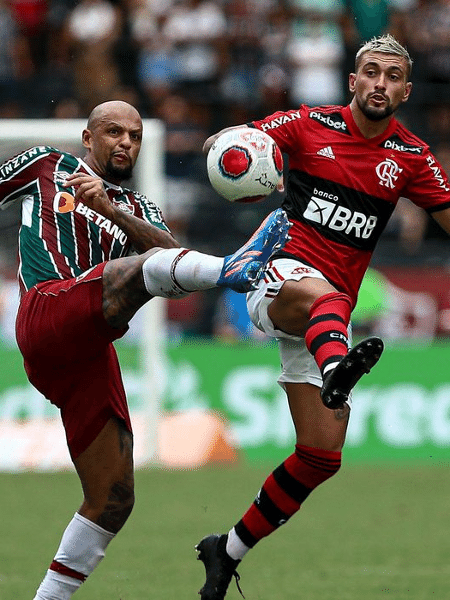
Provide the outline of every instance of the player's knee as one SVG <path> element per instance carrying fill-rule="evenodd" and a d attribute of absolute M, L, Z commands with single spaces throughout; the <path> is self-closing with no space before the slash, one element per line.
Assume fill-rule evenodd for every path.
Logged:
<path fill-rule="evenodd" d="M 305 302 L 301 296 L 290 293 L 279 293 L 268 307 L 268 315 L 276 328 L 294 335 L 303 335 L 308 322 L 310 304 Z"/>

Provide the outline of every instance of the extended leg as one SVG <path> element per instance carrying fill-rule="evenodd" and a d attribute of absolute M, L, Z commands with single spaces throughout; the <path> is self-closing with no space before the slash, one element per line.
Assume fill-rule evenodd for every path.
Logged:
<path fill-rule="evenodd" d="M 181 298 L 194 291 L 209 289 L 217 286 L 228 287 L 239 292 L 246 292 L 253 288 L 262 275 L 264 268 L 273 252 L 283 247 L 287 239 L 290 225 L 283 210 L 279 209 L 271 213 L 248 241 L 232 255 L 221 258 L 182 248 L 153 249 L 141 255 L 117 259 L 109 262 L 105 267 L 103 276 L 104 286 L 103 293 L 104 315 L 110 325 L 117 328 L 124 327 L 139 308 L 152 297 Z"/>

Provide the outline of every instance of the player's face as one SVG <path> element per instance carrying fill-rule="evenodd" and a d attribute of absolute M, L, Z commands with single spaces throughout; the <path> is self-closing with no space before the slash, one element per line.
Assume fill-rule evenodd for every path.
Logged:
<path fill-rule="evenodd" d="M 100 118 L 92 129 L 83 131 L 83 143 L 88 150 L 86 161 L 98 174 L 113 183 L 118 183 L 131 177 L 140 150 L 142 138 L 142 123 L 140 117 L 131 111 L 129 115 L 124 115 L 111 113 Z"/>
<path fill-rule="evenodd" d="M 362 57 L 356 73 L 349 74 L 349 88 L 352 93 L 359 109 L 369 121 L 380 121 L 392 115 L 402 103 L 407 102 L 411 89 L 411 83 L 407 81 L 408 66 L 406 60 L 402 57 L 383 53 L 367 52 Z"/>

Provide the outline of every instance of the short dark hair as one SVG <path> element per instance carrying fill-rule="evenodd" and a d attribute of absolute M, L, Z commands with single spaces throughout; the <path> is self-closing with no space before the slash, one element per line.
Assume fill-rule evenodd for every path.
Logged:
<path fill-rule="evenodd" d="M 369 52 L 376 52 L 400 56 L 406 60 L 407 66 L 407 79 L 409 79 L 412 69 L 413 62 L 406 48 L 401 45 L 390 33 L 379 37 L 374 37 L 362 45 L 358 51 L 355 58 L 355 71 L 357 71 L 362 59 L 363 55 Z"/>

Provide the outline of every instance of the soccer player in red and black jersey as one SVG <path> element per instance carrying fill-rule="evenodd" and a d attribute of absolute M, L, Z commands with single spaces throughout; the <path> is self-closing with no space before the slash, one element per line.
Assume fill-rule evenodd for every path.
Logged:
<path fill-rule="evenodd" d="M 253 288 L 274 251 L 283 247 L 290 225 L 282 208 L 274 211 L 244 246 L 229 257 L 220 258 L 181 248 L 168 229 L 158 207 L 143 195 L 121 186 L 122 181 L 130 178 L 141 146 L 143 126 L 138 110 L 125 102 L 107 102 L 95 107 L 81 136 L 86 156 L 82 159 L 48 146 L 36 146 L 0 164 L 0 204 L 2 208 L 15 201 L 22 202 L 22 222 L 19 237 L 21 299 L 16 322 L 17 339 L 29 381 L 60 409 L 70 454 L 83 487 L 84 500 L 65 530 L 59 548 L 35 596 L 35 600 L 69 600 L 103 557 L 108 545 L 127 520 L 134 503 L 132 428 L 118 361 L 112 342 L 125 334 L 130 319 L 141 306 L 155 296 L 180 298 L 192 291 L 222 286 L 243 292 Z"/>
<path fill-rule="evenodd" d="M 355 71 L 349 75 L 349 88 L 353 96 L 349 106 L 300 107 L 247 124 L 269 133 L 289 159 L 287 193 L 283 205 L 292 223 L 291 240 L 271 260 L 257 290 L 246 295 L 249 313 L 255 325 L 267 334 L 278 339 L 282 365 L 279 381 L 286 392 L 296 432 L 296 450 L 268 477 L 248 510 L 226 536 L 207 536 L 197 546 L 198 558 L 205 563 L 206 581 L 200 592 L 202 600 L 222 600 L 238 564 L 248 550 L 295 514 L 312 490 L 338 471 L 350 412 L 349 395 L 356 382 L 377 363 L 383 348 L 381 339 L 369 338 L 348 351 L 349 322 L 361 282 L 376 244 L 400 197 L 406 197 L 429 213 L 450 234 L 450 185 L 446 175 L 426 144 L 401 125 L 394 116 L 395 111 L 408 100 L 412 86 L 409 80 L 412 62 L 407 51 L 390 34 L 369 40 L 356 54 Z M 208 150 L 220 132 L 205 141 L 204 151 Z"/>

